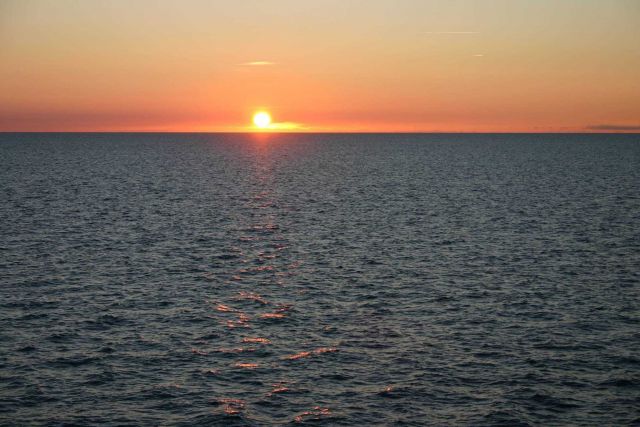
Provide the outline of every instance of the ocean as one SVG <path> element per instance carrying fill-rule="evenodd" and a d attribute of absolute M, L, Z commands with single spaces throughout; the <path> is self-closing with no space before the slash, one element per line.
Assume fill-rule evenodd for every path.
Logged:
<path fill-rule="evenodd" d="M 640 135 L 530 134 L 0 134 L 0 425 L 167 425 L 217 425 L 262 426 L 296 424 L 364 426 L 369 425 L 627 425 L 640 423 Z"/>

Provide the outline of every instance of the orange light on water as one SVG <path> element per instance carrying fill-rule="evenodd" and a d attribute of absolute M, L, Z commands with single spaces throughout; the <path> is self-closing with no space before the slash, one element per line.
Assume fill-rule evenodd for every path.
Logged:
<path fill-rule="evenodd" d="M 256 363 L 246 363 L 238 362 L 234 364 L 234 367 L 245 369 L 254 369 L 258 367 L 259 365 Z"/>

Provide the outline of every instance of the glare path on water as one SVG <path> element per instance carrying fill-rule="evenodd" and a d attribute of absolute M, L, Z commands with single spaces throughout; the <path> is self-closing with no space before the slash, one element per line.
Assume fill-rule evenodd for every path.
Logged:
<path fill-rule="evenodd" d="M 283 235 L 277 212 L 283 212 L 274 191 L 273 166 L 264 146 L 256 155 L 255 162 L 253 194 L 248 194 L 244 204 L 246 215 L 238 223 L 236 240 L 237 245 L 231 248 L 231 260 L 239 257 L 242 266 L 230 274 L 223 286 L 235 288 L 235 297 L 230 300 L 208 300 L 211 307 L 216 313 L 215 317 L 236 340 L 238 346 L 233 348 L 214 348 L 214 352 L 232 354 L 231 362 L 227 366 L 205 371 L 206 375 L 220 375 L 223 370 L 242 371 L 244 375 L 252 375 L 259 377 L 262 371 L 281 371 L 282 379 L 261 390 L 252 390 L 262 394 L 261 399 L 274 400 L 282 395 L 296 393 L 297 383 L 287 375 L 289 370 L 304 371 L 304 361 L 299 359 L 318 357 L 339 351 L 335 343 L 330 343 L 325 346 L 314 345 L 310 341 L 304 350 L 288 349 L 287 343 L 282 343 L 289 353 L 281 355 L 269 349 L 279 342 L 265 331 L 264 325 L 281 330 L 279 335 L 291 337 L 287 330 L 300 312 L 296 311 L 295 293 L 305 292 L 299 289 L 291 295 L 291 282 L 305 263 L 299 260 L 284 259 L 283 255 L 291 252 L 293 243 Z M 248 420 L 255 416 L 251 401 L 230 394 L 216 400 L 220 412 L 228 416 Z M 332 414 L 330 407 L 315 405 L 306 410 L 292 415 L 289 421 L 300 422 L 325 419 Z M 192 353 L 207 356 L 208 350 L 194 347 Z M 272 294 L 276 297 L 267 299 L 265 294 Z"/>

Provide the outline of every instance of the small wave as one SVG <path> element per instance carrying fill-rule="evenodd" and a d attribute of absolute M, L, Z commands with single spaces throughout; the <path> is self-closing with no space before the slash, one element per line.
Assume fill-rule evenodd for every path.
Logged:
<path fill-rule="evenodd" d="M 259 364 L 257 363 L 237 362 L 232 365 L 237 368 L 246 369 L 255 369 L 259 367 Z"/>
<path fill-rule="evenodd" d="M 271 342 L 270 340 L 266 338 L 256 337 L 244 337 L 242 340 L 242 342 L 247 343 L 255 343 L 266 344 L 270 344 Z"/>
<path fill-rule="evenodd" d="M 315 406 L 312 410 L 303 412 L 295 417 L 294 420 L 296 423 L 300 423 L 305 422 L 311 420 L 321 420 L 321 419 L 331 415 L 330 409 L 325 407 Z"/>

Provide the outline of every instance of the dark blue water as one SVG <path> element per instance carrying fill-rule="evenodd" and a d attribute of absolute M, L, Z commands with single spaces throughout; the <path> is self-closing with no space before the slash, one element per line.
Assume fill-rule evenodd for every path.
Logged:
<path fill-rule="evenodd" d="M 624 425 L 640 421 L 640 135 L 223 135 L 155 134 L 2 134 L 0 138 L 0 423 L 6 425 L 279 425 L 298 422 L 333 425 Z"/>

